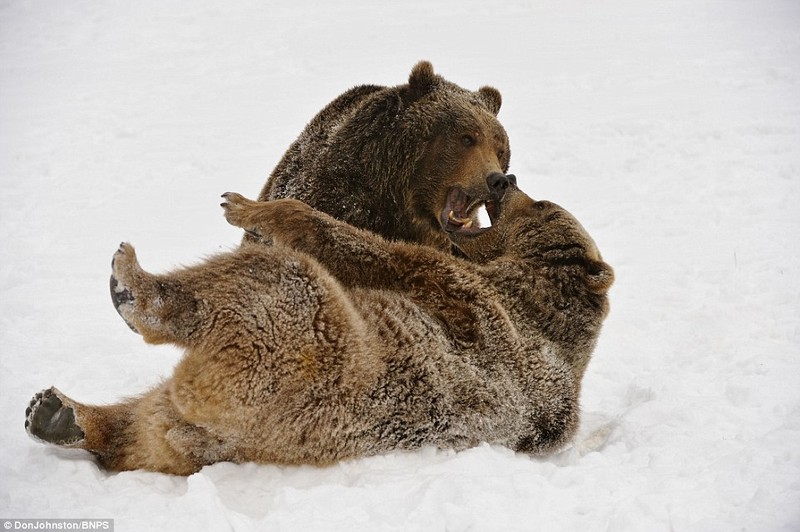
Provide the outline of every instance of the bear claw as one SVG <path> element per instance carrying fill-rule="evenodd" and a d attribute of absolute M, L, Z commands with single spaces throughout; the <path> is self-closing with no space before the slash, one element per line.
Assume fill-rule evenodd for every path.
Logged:
<path fill-rule="evenodd" d="M 25 430 L 34 438 L 45 442 L 63 446 L 71 446 L 83 440 L 86 434 L 76 422 L 73 408 L 65 406 L 56 388 L 50 388 L 35 395 L 26 409 Z"/>

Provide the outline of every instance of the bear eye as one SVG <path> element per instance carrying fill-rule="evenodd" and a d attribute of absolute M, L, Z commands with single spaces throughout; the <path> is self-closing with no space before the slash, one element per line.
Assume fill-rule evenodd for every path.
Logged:
<path fill-rule="evenodd" d="M 475 137 L 469 134 L 464 134 L 466 135 L 463 135 L 461 140 L 463 145 L 467 147 L 471 147 L 477 144 Z"/>
<path fill-rule="evenodd" d="M 503 150 L 498 150 L 497 153 L 497 158 L 500 160 L 502 160 L 505 154 L 505 151 Z"/>

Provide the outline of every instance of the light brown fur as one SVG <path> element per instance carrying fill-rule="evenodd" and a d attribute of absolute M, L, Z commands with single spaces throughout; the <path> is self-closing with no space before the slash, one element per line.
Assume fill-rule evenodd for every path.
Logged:
<path fill-rule="evenodd" d="M 113 257 L 112 296 L 121 316 L 150 343 L 174 343 L 186 350 L 172 377 L 141 397 L 108 407 L 82 405 L 53 388 L 36 395 L 27 412 L 26 428 L 31 435 L 49 443 L 92 451 L 103 465 L 113 470 L 144 469 L 186 475 L 217 461 L 293 464 L 318 464 L 427 445 L 459 450 L 486 441 L 533 454 L 552 452 L 570 439 L 578 424 L 580 383 L 608 308 L 607 295 L 614 274 L 577 220 L 556 205 L 532 200 L 513 186 L 499 203 L 499 214 L 493 228 L 476 234 L 452 233 L 451 237 L 468 261 L 424 246 L 389 241 L 339 221 L 296 200 L 255 202 L 227 193 L 225 207 L 227 220 L 249 231 L 254 241 L 196 266 L 157 276 L 141 270 L 132 247 L 124 243 Z"/>

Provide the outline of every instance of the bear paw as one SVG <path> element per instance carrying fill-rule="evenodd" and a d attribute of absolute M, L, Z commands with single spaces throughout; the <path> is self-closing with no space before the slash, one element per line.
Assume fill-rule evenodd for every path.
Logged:
<path fill-rule="evenodd" d="M 49 388 L 35 395 L 26 410 L 25 428 L 28 434 L 37 440 L 61 446 L 73 446 L 83 440 L 85 436 L 83 429 L 76 423 L 74 409 L 65 405 L 60 392 L 54 388 Z"/>
<path fill-rule="evenodd" d="M 226 192 L 221 196 L 225 201 L 220 204 L 224 211 L 224 215 L 227 221 L 232 225 L 244 229 L 246 233 L 257 241 L 264 241 L 264 236 L 254 225 L 251 213 L 251 209 L 262 204 L 248 199 L 238 193 L 230 192 Z"/>
<path fill-rule="evenodd" d="M 237 193 L 231 192 L 226 192 L 221 196 L 225 201 L 220 204 L 224 211 L 224 215 L 227 221 L 232 225 L 247 229 L 247 226 L 250 222 L 248 212 L 254 202 Z"/>
<path fill-rule="evenodd" d="M 116 310 L 132 330 L 138 334 L 139 332 L 129 319 L 128 314 L 133 311 L 133 304 L 135 299 L 130 286 L 133 275 L 139 267 L 133 246 L 127 243 L 121 243 L 119 248 L 115 253 L 112 260 L 112 274 L 110 280 L 110 290 L 112 301 Z"/>

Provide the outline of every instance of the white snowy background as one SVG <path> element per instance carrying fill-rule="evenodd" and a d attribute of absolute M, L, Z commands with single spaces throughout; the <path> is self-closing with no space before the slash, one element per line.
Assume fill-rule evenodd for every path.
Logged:
<path fill-rule="evenodd" d="M 114 518 L 117 530 L 332 530 L 797 531 L 800 525 L 800 3 L 790 0 L 618 0 L 334 2 L 217 2 L 38 0 L 0 3 L 0 518 Z M 85 402 L 110 402 L 142 391 L 168 374 L 180 355 L 174 348 L 147 346 L 119 319 L 107 295 L 111 256 L 121 240 L 133 242 L 146 269 L 163 271 L 236 246 L 241 233 L 225 223 L 218 206 L 220 193 L 231 190 L 255 197 L 282 153 L 314 114 L 341 91 L 360 83 L 399 84 L 419 59 L 430 59 L 439 73 L 468 89 L 493 84 L 505 96 L 500 116 L 512 140 L 512 169 L 528 193 L 566 206 L 584 223 L 617 273 L 611 312 L 584 381 L 582 430 L 574 445 L 551 457 L 533 458 L 489 445 L 458 453 L 428 449 L 358 460 L 325 468 L 216 464 L 187 479 L 143 472 L 107 474 L 82 453 L 53 450 L 29 440 L 22 427 L 29 396 L 50 384 Z"/>

